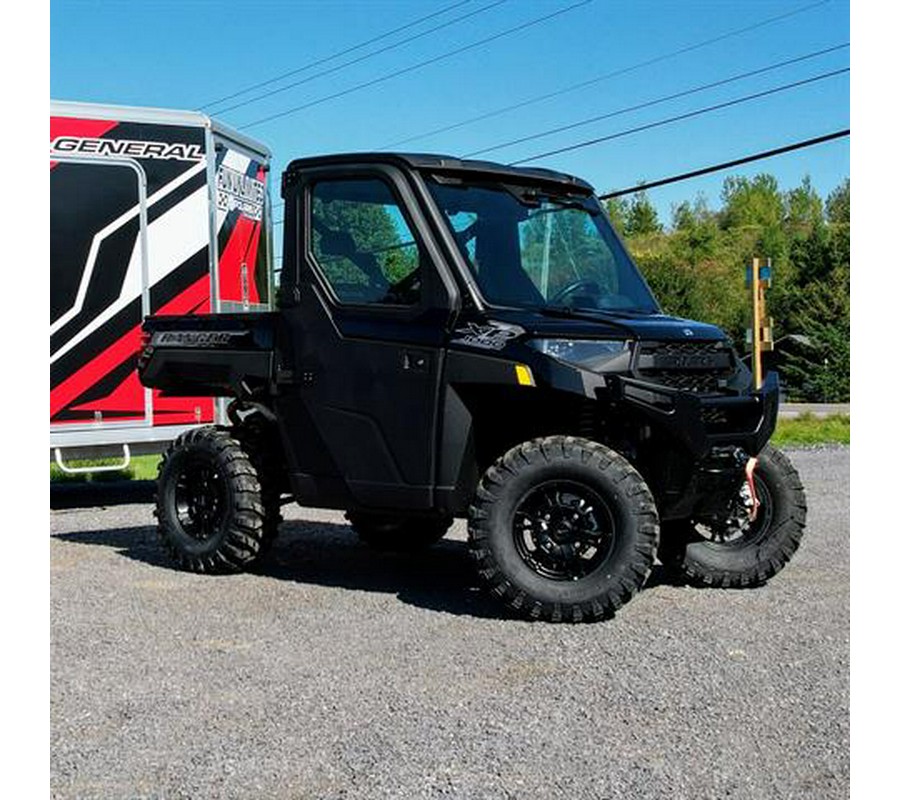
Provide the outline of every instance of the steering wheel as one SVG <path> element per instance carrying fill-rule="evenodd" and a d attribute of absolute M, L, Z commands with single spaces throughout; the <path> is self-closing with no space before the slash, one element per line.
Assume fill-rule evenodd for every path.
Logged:
<path fill-rule="evenodd" d="M 600 288 L 595 280 L 582 278 L 570 283 L 554 294 L 547 302 L 551 305 L 558 305 L 575 293 L 582 289 L 586 289 L 590 288 L 594 290 L 593 293 L 599 295 L 600 293 Z"/>

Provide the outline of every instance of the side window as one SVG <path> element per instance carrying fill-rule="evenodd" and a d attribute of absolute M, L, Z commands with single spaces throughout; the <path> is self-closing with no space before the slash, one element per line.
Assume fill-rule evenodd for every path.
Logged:
<path fill-rule="evenodd" d="M 312 255 L 323 276 L 341 303 L 415 306 L 421 298 L 422 256 L 399 202 L 386 182 L 376 178 L 319 181 L 312 186 Z"/>

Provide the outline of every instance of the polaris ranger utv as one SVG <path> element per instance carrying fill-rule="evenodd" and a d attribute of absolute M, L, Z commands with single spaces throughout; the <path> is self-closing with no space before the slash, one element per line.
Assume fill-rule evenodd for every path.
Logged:
<path fill-rule="evenodd" d="M 260 556 L 275 539 L 283 502 L 344 510 L 359 536 L 374 547 L 409 549 L 435 542 L 446 533 L 454 517 L 466 516 L 476 571 L 486 588 L 518 613 L 535 619 L 577 621 L 607 618 L 639 591 L 658 557 L 693 583 L 718 587 L 760 585 L 782 569 L 798 546 L 805 524 L 805 497 L 797 473 L 784 455 L 766 446 L 776 421 L 779 385 L 773 372 L 758 390 L 724 334 L 714 326 L 664 315 L 605 215 L 589 184 L 566 174 L 435 156 L 368 154 L 307 158 L 291 162 L 281 180 L 285 204 L 284 259 L 276 312 L 147 318 L 139 369 L 142 382 L 169 395 L 230 397 L 230 427 L 200 427 L 178 438 L 160 464 L 157 510 L 160 539 L 181 566 L 204 573 L 241 570 Z"/>

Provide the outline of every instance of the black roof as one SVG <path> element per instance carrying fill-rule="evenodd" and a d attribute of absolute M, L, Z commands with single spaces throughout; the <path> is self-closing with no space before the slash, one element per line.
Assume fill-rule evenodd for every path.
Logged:
<path fill-rule="evenodd" d="M 298 172 L 311 168 L 344 164 L 390 164 L 431 173 L 451 175 L 465 173 L 469 179 L 479 177 L 497 181 L 553 184 L 568 191 L 583 194 L 593 194 L 593 187 L 585 181 L 574 176 L 546 169 L 529 167 L 516 167 L 488 161 L 468 160 L 446 155 L 430 154 L 415 154 L 384 152 L 362 152 L 305 157 L 291 161 L 284 173 L 283 180 L 284 185 L 290 185 Z"/>

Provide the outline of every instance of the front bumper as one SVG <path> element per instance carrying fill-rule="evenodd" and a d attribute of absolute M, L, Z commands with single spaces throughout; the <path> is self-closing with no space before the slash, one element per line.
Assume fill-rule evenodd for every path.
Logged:
<path fill-rule="evenodd" d="M 772 435 L 776 424 L 779 398 L 779 386 L 777 373 L 769 372 L 760 390 L 741 395 L 698 395 L 624 376 L 608 376 L 607 381 L 616 400 L 664 429 L 683 444 L 697 460 L 706 457 L 717 447 L 737 446 L 753 457 L 758 454 Z"/>

